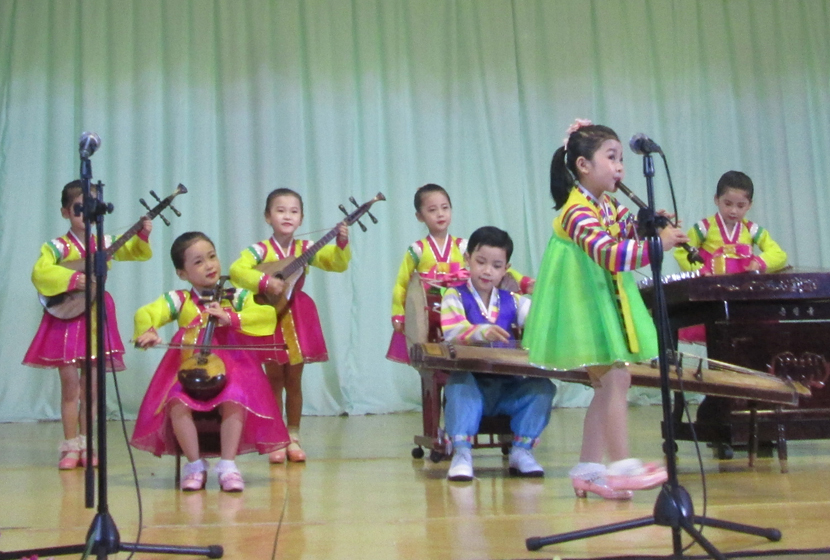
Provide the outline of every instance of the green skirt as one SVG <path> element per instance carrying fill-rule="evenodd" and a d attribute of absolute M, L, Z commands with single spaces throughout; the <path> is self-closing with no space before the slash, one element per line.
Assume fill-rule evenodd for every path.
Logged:
<path fill-rule="evenodd" d="M 602 268 L 571 240 L 565 240 L 554 234 L 548 244 L 532 296 L 533 302 L 524 328 L 523 345 L 528 349 L 530 364 L 547 369 L 568 370 L 590 365 L 610 365 L 616 362 L 636 362 L 650 360 L 658 355 L 657 335 L 652 318 L 645 306 L 631 272 L 621 272 L 623 288 L 628 297 L 639 346 L 637 353 L 631 353 L 624 331 L 623 321 L 615 298 L 615 282 L 610 272 Z"/>

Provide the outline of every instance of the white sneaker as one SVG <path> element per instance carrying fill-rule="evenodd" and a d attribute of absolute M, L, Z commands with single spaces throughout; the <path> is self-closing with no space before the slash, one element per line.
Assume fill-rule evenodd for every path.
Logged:
<path fill-rule="evenodd" d="M 509 456 L 509 471 L 511 475 L 523 477 L 544 477 L 544 470 L 535 459 L 531 451 L 522 447 L 512 446 Z"/>
<path fill-rule="evenodd" d="M 454 451 L 450 467 L 447 474 L 448 480 L 457 482 L 464 481 L 469 481 L 473 480 L 473 471 L 471 449 L 464 447 L 456 447 Z"/>

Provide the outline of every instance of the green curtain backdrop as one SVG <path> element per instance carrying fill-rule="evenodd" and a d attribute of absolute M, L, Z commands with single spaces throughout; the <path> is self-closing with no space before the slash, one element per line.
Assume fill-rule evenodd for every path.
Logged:
<path fill-rule="evenodd" d="M 312 270 L 306 287 L 319 307 L 332 361 L 307 367 L 303 376 L 306 414 L 373 413 L 418 409 L 421 387 L 416 371 L 383 359 L 390 334 L 390 289 L 406 247 L 426 232 L 414 218 L 413 193 L 422 183 L 435 182 L 448 188 L 454 203 L 453 234 L 465 236 L 486 223 L 509 229 L 516 242 L 513 265 L 535 275 L 554 217 L 546 185 L 550 158 L 575 116 L 612 126 L 624 140 L 643 131 L 660 143 L 669 159 L 685 226 L 712 213 L 716 179 L 729 168 L 743 170 L 755 180 L 757 195 L 749 217 L 767 227 L 798 267 L 830 267 L 827 181 L 830 165 L 830 2 L 822 0 L 457 0 L 214 0 L 0 0 L 0 259 L 4 262 L 0 296 L 0 422 L 59 417 L 59 376 L 19 365 L 42 315 L 29 276 L 42 243 L 69 229 L 59 212 L 60 188 L 79 174 L 77 139 L 82 131 L 98 132 L 104 144 L 92 159 L 94 179 L 105 182 L 105 196 L 116 208 L 106 219 L 107 233 L 120 233 L 138 219 L 150 188 L 164 197 L 181 181 L 190 191 L 175 202 L 183 215 L 166 227 L 157 219 L 151 239 L 156 256 L 146 263 L 115 263 L 107 284 L 116 301 L 122 338 L 131 339 L 133 311 L 166 291 L 181 287 L 168 256 L 171 241 L 184 230 L 203 230 L 214 239 L 226 269 L 243 248 L 270 235 L 263 214 L 266 193 L 279 186 L 299 190 L 306 200 L 304 231 L 314 241 L 342 218 L 337 206 L 353 195 L 360 203 L 382 191 L 389 200 L 373 208 L 380 222 L 364 233 L 352 227 L 353 263 L 344 275 Z M 127 371 L 118 375 L 126 411 L 134 415 L 162 351 L 136 351 L 127 343 Z M 627 152 L 627 185 L 645 197 L 640 157 Z M 584 404 L 588 389 L 572 385 L 557 398 L 560 405 Z M 658 166 L 656 184 L 660 206 L 669 207 L 666 173 Z"/>

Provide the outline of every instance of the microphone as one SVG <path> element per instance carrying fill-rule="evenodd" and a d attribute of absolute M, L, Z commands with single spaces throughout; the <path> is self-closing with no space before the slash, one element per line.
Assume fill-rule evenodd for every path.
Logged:
<path fill-rule="evenodd" d="M 101 144 L 101 139 L 95 132 L 83 132 L 79 140 L 79 145 L 80 157 L 84 159 L 91 157 Z"/>
<path fill-rule="evenodd" d="M 643 133 L 637 133 L 630 140 L 629 145 L 631 149 L 635 154 L 646 155 L 655 152 L 662 154 L 662 150 L 660 146 Z"/>

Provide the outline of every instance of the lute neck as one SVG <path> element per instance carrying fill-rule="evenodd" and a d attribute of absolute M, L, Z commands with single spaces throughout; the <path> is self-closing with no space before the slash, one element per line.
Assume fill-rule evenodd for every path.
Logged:
<path fill-rule="evenodd" d="M 280 271 L 280 273 L 283 278 L 287 278 L 293 274 L 298 270 L 306 266 L 310 260 L 316 253 L 337 235 L 339 227 L 339 224 L 324 236 L 311 246 L 293 261 Z"/>

